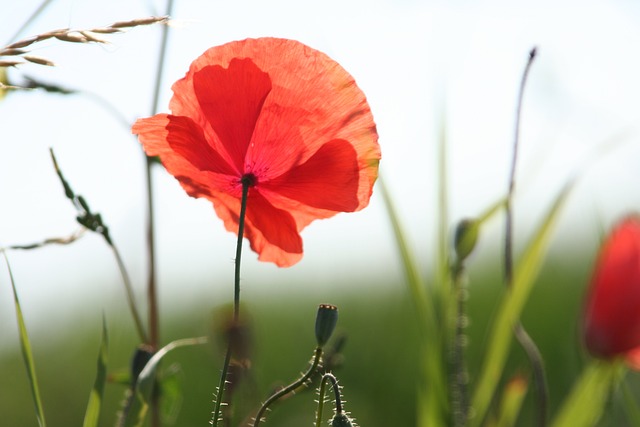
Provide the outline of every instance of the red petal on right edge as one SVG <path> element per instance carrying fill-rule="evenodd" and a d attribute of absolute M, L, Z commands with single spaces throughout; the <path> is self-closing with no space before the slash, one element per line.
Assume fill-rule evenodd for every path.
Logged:
<path fill-rule="evenodd" d="M 295 200 L 312 207 L 339 212 L 351 212 L 357 209 L 359 204 L 358 197 L 359 171 L 357 153 L 351 144 L 344 140 L 333 140 L 321 146 L 319 150 L 304 163 L 293 168 L 283 175 L 263 184 L 270 192 L 270 198 L 282 196 Z"/>

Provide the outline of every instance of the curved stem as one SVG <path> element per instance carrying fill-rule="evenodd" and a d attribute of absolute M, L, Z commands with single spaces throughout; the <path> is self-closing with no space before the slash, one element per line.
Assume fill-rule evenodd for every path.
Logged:
<path fill-rule="evenodd" d="M 261 421 L 264 414 L 271 404 L 272 404 L 279 399 L 294 391 L 305 383 L 312 375 L 316 370 L 320 363 L 321 357 L 323 352 L 321 347 L 316 347 L 313 360 L 309 368 L 300 378 L 269 397 L 261 407 L 256 416 L 254 422 L 253 427 L 257 427 Z"/>
<path fill-rule="evenodd" d="M 247 200 L 249 188 L 254 183 L 249 179 L 241 179 L 242 186 L 241 207 L 240 209 L 235 263 L 234 284 L 234 302 L 233 323 L 236 325 L 239 319 L 240 299 L 240 269 L 241 263 L 242 245 L 244 233 Z M 222 405 L 224 391 L 232 354 L 231 340 L 228 340 L 225 357 L 218 387 L 218 390 L 213 413 L 212 426 L 217 427 L 220 416 L 220 409 Z"/>
<path fill-rule="evenodd" d="M 323 408 L 324 410 L 324 398 L 326 386 L 327 381 L 331 381 L 336 405 L 335 414 L 340 414 L 343 412 L 342 401 L 337 380 L 333 374 L 329 373 L 325 373 L 322 378 L 319 390 L 319 394 L 318 407 L 315 427 L 321 427 Z"/>
<path fill-rule="evenodd" d="M 536 55 L 535 47 L 530 53 L 521 81 L 518 99 L 512 160 L 506 204 L 505 239 L 505 265 L 504 276 L 507 287 L 511 288 L 513 281 L 513 217 L 512 200 L 515 187 L 515 175 L 519 143 L 519 133 L 522 103 L 526 82 L 531 66 Z M 542 427 L 547 426 L 548 395 L 543 358 L 536 344 L 519 321 L 514 328 L 514 335 L 524 350 L 531 364 L 536 392 L 538 415 L 537 426 Z"/>

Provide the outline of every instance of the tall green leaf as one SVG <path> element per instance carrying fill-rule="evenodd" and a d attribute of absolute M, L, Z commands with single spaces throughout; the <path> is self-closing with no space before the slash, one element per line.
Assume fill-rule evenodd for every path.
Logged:
<path fill-rule="evenodd" d="M 35 406 L 37 420 L 40 427 L 45 427 L 46 425 L 36 374 L 35 365 L 31 346 L 20 304 L 14 279 L 6 253 L 2 251 L 7 267 L 12 287 L 13 294 L 20 339 L 23 358 L 27 372 L 32 396 Z"/>
<path fill-rule="evenodd" d="M 601 416 L 608 401 L 607 397 L 624 368 L 623 364 L 594 360 L 586 368 L 576 382 L 570 394 L 566 399 L 558 414 L 552 423 L 552 427 L 584 427 L 596 425 Z"/>
<path fill-rule="evenodd" d="M 494 395 L 505 365 L 513 337 L 513 329 L 519 319 L 533 287 L 535 280 L 542 265 L 555 224 L 574 182 L 570 181 L 559 193 L 543 221 L 532 237 L 515 269 L 512 288 L 505 291 L 491 330 L 490 339 L 484 359 L 479 379 L 475 388 L 472 400 L 472 407 L 475 414 L 472 420 L 472 426 L 478 426 L 482 423 Z"/>
<path fill-rule="evenodd" d="M 446 368 L 443 358 L 443 337 L 436 317 L 435 308 L 426 288 L 426 283 L 421 276 L 413 255 L 410 249 L 392 198 L 380 176 L 378 183 L 392 227 L 405 272 L 407 286 L 416 310 L 421 342 L 419 375 L 421 379 L 418 386 L 419 401 L 418 410 L 419 426 L 447 426 L 447 407 Z"/>
<path fill-rule="evenodd" d="M 103 316 L 102 335 L 100 348 L 97 361 L 97 372 L 95 381 L 89 397 L 89 401 L 86 410 L 83 427 L 98 427 L 102 401 L 107 375 L 108 349 L 108 338 L 106 322 L 105 318 Z"/>

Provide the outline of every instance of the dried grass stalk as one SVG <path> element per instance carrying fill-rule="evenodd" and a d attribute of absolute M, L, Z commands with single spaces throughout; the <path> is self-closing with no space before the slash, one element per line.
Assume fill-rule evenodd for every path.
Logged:
<path fill-rule="evenodd" d="M 28 51 L 24 50 L 24 48 L 41 41 L 54 38 L 61 41 L 72 43 L 87 43 L 91 42 L 105 44 L 109 42 L 105 39 L 97 35 L 100 34 L 109 34 L 120 33 L 125 29 L 154 24 L 166 24 L 170 19 L 165 16 L 161 17 L 151 16 L 153 17 L 142 18 L 126 21 L 120 21 L 104 27 L 81 30 L 77 30 L 66 28 L 49 31 L 10 44 L 3 48 L 0 48 L 0 57 L 7 56 L 22 57 L 25 61 L 13 60 L 15 59 L 4 60 L 0 58 L 0 68 L 14 67 L 27 61 L 36 64 L 48 66 L 54 66 L 53 62 L 44 58 L 28 55 Z"/>

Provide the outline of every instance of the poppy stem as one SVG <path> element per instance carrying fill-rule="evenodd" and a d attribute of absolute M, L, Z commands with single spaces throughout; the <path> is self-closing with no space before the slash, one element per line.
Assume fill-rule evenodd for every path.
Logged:
<path fill-rule="evenodd" d="M 276 392 L 265 401 L 259 410 L 254 420 L 253 427 L 258 427 L 259 423 L 263 421 L 263 417 L 270 405 L 287 395 L 296 391 L 300 387 L 306 384 L 306 383 L 316 371 L 320 365 L 323 351 L 321 346 L 316 347 L 312 361 L 307 371 L 299 378 L 292 383 Z M 341 406 L 336 408 L 341 410 Z"/>
<path fill-rule="evenodd" d="M 522 104 L 526 82 L 532 64 L 536 56 L 536 48 L 532 48 L 520 84 L 517 107 L 513 151 L 506 203 L 505 239 L 504 254 L 504 278 L 507 288 L 511 288 L 513 284 L 513 216 L 512 202 L 515 185 L 515 176 L 519 144 L 519 135 Z M 536 426 L 545 427 L 547 423 L 548 401 L 548 392 L 543 358 L 539 349 L 524 327 L 520 320 L 514 327 L 514 335 L 527 355 L 532 367 L 534 381 L 536 393 L 537 417 Z"/>
<path fill-rule="evenodd" d="M 242 247 L 245 224 L 246 209 L 249 187 L 254 184 L 254 180 L 243 177 L 241 181 L 242 187 L 241 205 L 238 223 L 238 236 L 237 240 L 235 264 L 234 283 L 234 301 L 233 324 L 237 324 L 239 319 L 240 301 L 240 274 Z M 217 427 L 221 415 L 220 411 L 222 404 L 224 391 L 227 381 L 227 377 L 232 353 L 231 342 L 229 339 L 227 347 L 222 369 L 213 413 L 212 426 Z"/>
<path fill-rule="evenodd" d="M 325 373 L 322 378 L 319 390 L 318 407 L 316 416 L 316 420 L 315 427 L 321 427 L 322 419 L 323 415 L 323 411 L 325 400 L 325 394 L 326 386 L 327 382 L 331 382 L 332 388 L 334 392 L 334 398 L 336 407 L 335 412 L 337 414 L 342 414 L 343 412 L 342 397 L 341 399 L 340 389 L 336 378 L 333 374 L 329 373 Z"/>

